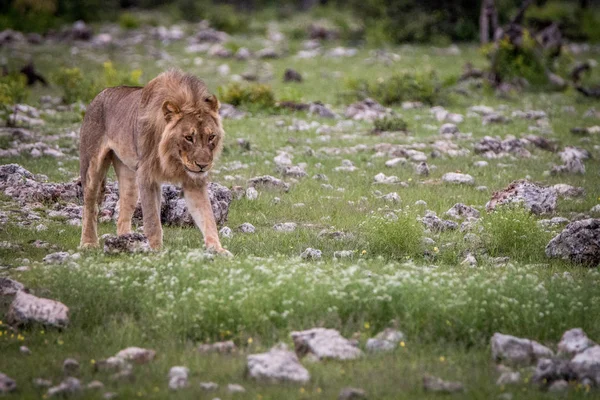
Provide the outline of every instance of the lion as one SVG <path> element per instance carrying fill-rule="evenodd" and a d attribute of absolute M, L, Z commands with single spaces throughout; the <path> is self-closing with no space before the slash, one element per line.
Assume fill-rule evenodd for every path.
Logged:
<path fill-rule="evenodd" d="M 220 103 L 215 95 L 209 93 L 203 81 L 182 71 L 173 69 L 159 75 L 143 87 L 120 86 L 106 89 L 96 96 L 89 106 L 82 124 L 80 136 L 80 172 L 84 203 L 81 242 L 81 248 L 98 247 L 97 219 L 107 172 L 112 163 L 119 183 L 119 215 L 117 223 L 117 235 L 130 234 L 132 227 L 131 220 L 138 201 L 141 200 L 144 232 L 152 249 L 160 249 L 163 243 L 163 234 L 160 217 L 161 203 L 161 183 L 168 182 L 182 186 L 187 207 L 193 219 L 202 232 L 206 248 L 227 255 L 232 255 L 221 246 L 214 216 L 208 195 L 208 174 L 222 149 L 224 132 L 219 114 Z"/>

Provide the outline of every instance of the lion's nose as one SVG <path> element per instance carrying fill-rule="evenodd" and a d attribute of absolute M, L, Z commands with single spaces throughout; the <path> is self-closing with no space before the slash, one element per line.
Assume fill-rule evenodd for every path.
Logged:
<path fill-rule="evenodd" d="M 208 164 L 201 164 L 197 162 L 196 163 L 196 164 L 200 169 L 202 171 L 208 167 Z"/>

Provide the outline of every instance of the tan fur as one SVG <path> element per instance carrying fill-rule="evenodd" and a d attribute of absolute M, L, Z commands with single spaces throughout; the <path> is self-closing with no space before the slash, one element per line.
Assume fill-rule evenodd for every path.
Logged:
<path fill-rule="evenodd" d="M 206 247 L 220 252 L 227 253 L 221 246 L 207 191 L 208 178 L 207 174 L 221 151 L 224 133 L 218 111 L 220 105 L 216 97 L 210 94 L 202 81 L 178 70 L 171 70 L 159 75 L 143 88 L 131 87 L 119 87 L 106 89 L 97 96 L 89 106 L 81 128 L 80 159 L 80 171 L 84 197 L 83 227 L 81 241 L 81 247 L 94 247 L 98 245 L 97 228 L 98 206 L 101 202 L 101 190 L 108 169 L 113 163 L 119 183 L 119 202 L 120 212 L 116 231 L 119 235 L 131 232 L 131 220 L 138 198 L 141 199 L 144 231 L 153 249 L 162 247 L 162 229 L 160 221 L 161 182 L 170 182 L 182 185 L 187 206 L 194 220 L 203 233 Z"/>

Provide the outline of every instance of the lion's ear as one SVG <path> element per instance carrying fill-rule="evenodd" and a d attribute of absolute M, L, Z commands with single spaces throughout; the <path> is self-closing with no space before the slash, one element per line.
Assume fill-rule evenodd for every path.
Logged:
<path fill-rule="evenodd" d="M 220 103 L 215 95 L 211 94 L 205 98 L 205 101 L 209 106 L 212 111 L 216 112 L 218 111 L 220 107 Z"/>
<path fill-rule="evenodd" d="M 164 115 L 164 117 L 167 122 L 172 120 L 173 118 L 174 117 L 180 113 L 180 109 L 177 105 L 170 101 L 165 101 L 162 106 L 162 110 Z"/>

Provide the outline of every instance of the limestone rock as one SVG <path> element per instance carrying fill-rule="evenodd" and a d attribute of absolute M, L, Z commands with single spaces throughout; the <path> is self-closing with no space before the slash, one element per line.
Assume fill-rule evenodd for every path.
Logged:
<path fill-rule="evenodd" d="M 585 219 L 583 220 L 575 221 L 568 224 L 563 231 L 553 238 L 546 247 L 545 252 L 548 257 L 556 257 L 569 260 L 575 263 L 587 265 L 592 267 L 600 264 L 600 219 Z"/>
<path fill-rule="evenodd" d="M 584 331 L 580 328 L 575 328 L 569 330 L 564 333 L 558 345 L 558 354 L 560 355 L 573 356 L 584 351 L 588 348 L 596 345 L 592 340 L 588 338 Z"/>
<path fill-rule="evenodd" d="M 285 381 L 290 382 L 303 383 L 308 382 L 310 378 L 310 374 L 302 365 L 299 361 L 295 353 L 281 348 L 272 348 L 269 352 L 258 354 L 249 355 L 247 358 L 247 367 L 248 375 L 252 378 L 272 382 L 281 382 Z"/>
<path fill-rule="evenodd" d="M 134 232 L 118 236 L 116 235 L 110 235 L 104 239 L 104 252 L 109 254 L 128 253 L 132 253 L 147 252 L 151 250 L 148 240 L 143 234 Z"/>
<path fill-rule="evenodd" d="M 6 394 L 14 391 L 18 388 L 16 382 L 5 374 L 4 373 L 0 373 L 0 394 Z"/>
<path fill-rule="evenodd" d="M 57 301 L 43 298 L 39 298 L 31 294 L 26 293 L 23 291 L 18 291 L 7 313 L 7 319 L 10 325 L 27 325 L 33 323 L 39 323 L 44 325 L 62 328 L 67 326 L 69 322 L 68 314 L 69 310 L 67 306 Z"/>
<path fill-rule="evenodd" d="M 423 377 L 423 386 L 425 390 L 430 392 L 451 393 L 460 392 L 464 391 L 464 387 L 462 383 L 459 382 L 445 381 L 440 378 L 428 375 Z"/>
<path fill-rule="evenodd" d="M 154 350 L 136 347 L 129 347 L 123 350 L 122 350 L 115 355 L 115 357 L 120 358 L 127 361 L 131 361 L 137 364 L 144 364 L 148 363 L 154 359 L 156 354 Z"/>
<path fill-rule="evenodd" d="M 48 390 L 47 395 L 49 397 L 59 396 L 66 397 L 80 393 L 82 391 L 82 387 L 81 383 L 78 379 L 71 377 L 67 377 L 59 386 L 52 387 Z"/>
<path fill-rule="evenodd" d="M 444 214 L 455 219 L 474 218 L 480 218 L 480 212 L 476 209 L 472 207 L 466 205 L 462 203 L 457 203 Z"/>
<path fill-rule="evenodd" d="M 367 397 L 366 392 L 362 389 L 350 387 L 346 387 L 341 390 L 338 397 L 338 400 L 355 400 L 366 399 Z"/>
<path fill-rule="evenodd" d="M 556 191 L 551 188 L 542 186 L 525 180 L 518 180 L 513 182 L 503 190 L 498 191 L 493 194 L 491 199 L 486 205 L 486 209 L 490 211 L 501 205 L 515 203 L 522 203 L 524 207 L 534 214 L 542 214 L 551 213 L 556 209 L 557 203 L 557 198 Z"/>
<path fill-rule="evenodd" d="M 574 373 L 580 381 L 586 379 L 591 379 L 595 385 L 600 385 L 600 345 L 596 345 L 588 348 L 574 357 L 569 364 Z"/>
<path fill-rule="evenodd" d="M 474 179 L 471 175 L 459 173 L 447 173 L 442 176 L 442 181 L 447 183 L 456 184 L 461 184 L 472 185 L 476 184 Z"/>
<path fill-rule="evenodd" d="M 363 355 L 361 350 L 352 345 L 350 341 L 341 336 L 337 330 L 322 328 L 314 328 L 309 330 L 292 332 L 291 336 L 294 342 L 297 355 L 301 357 L 311 353 L 315 355 L 318 359 L 330 359 L 347 360 L 359 358 Z"/>
<path fill-rule="evenodd" d="M 554 356 L 552 350 L 532 340 L 514 337 L 514 336 L 495 333 L 491 340 L 492 356 L 493 360 L 506 362 L 518 365 L 529 365 L 541 358 L 550 358 Z"/>

